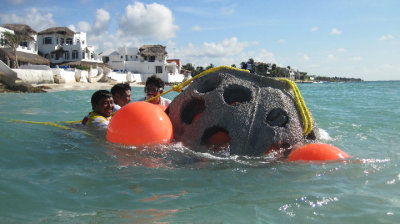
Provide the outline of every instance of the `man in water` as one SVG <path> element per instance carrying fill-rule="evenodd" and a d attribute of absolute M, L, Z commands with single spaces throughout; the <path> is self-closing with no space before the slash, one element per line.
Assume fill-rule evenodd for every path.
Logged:
<path fill-rule="evenodd" d="M 131 102 L 131 88 L 129 84 L 127 83 L 120 83 L 115 85 L 111 88 L 111 92 L 114 100 L 115 105 L 114 106 L 114 111 L 117 111 L 122 107 Z"/>
<path fill-rule="evenodd" d="M 138 101 L 142 101 L 150 99 L 158 95 L 163 93 L 163 91 L 165 84 L 162 80 L 154 75 L 153 75 L 146 80 L 146 82 L 144 90 L 147 96 Z M 163 106 L 167 108 L 168 106 L 171 102 L 171 100 L 162 97 L 158 97 L 148 102 L 155 104 L 158 104 Z"/>
<path fill-rule="evenodd" d="M 98 90 L 92 95 L 91 100 L 92 107 L 93 111 L 88 114 L 82 121 L 82 124 L 85 125 L 96 127 L 107 128 L 110 120 L 112 116 L 114 107 L 114 103 L 112 95 L 109 91 L 105 90 Z"/>

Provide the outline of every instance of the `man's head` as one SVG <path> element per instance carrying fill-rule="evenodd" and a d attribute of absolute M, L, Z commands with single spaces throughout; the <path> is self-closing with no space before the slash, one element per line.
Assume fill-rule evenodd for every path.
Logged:
<path fill-rule="evenodd" d="M 144 88 L 144 90 L 146 94 L 146 99 L 149 99 L 155 97 L 155 96 L 160 94 L 163 93 L 164 85 L 165 85 L 163 81 L 159 78 L 154 75 L 150 77 L 146 80 L 145 90 Z M 158 104 L 160 100 L 160 98 L 157 98 L 153 100 L 152 99 L 151 103 L 156 104 Z"/>
<path fill-rule="evenodd" d="M 131 88 L 129 84 L 125 83 L 120 83 L 115 85 L 111 88 L 111 92 L 114 100 L 116 104 L 122 107 L 129 103 L 131 100 Z"/>
<path fill-rule="evenodd" d="M 112 112 L 113 112 L 114 104 L 113 98 L 110 92 L 106 90 L 98 90 L 92 95 L 91 100 L 92 107 L 93 111 L 105 117 L 107 117 L 111 116 Z"/>

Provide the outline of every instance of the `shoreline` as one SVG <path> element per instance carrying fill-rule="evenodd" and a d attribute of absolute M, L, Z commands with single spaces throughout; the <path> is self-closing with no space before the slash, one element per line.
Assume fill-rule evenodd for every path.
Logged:
<path fill-rule="evenodd" d="M 117 83 L 110 83 L 106 82 L 102 83 L 101 82 L 91 83 L 83 83 L 78 82 L 80 83 L 75 83 L 55 84 L 36 84 L 32 86 L 37 87 L 44 89 L 43 90 L 46 92 L 58 92 L 63 91 L 82 90 L 98 90 L 102 89 L 109 90 Z M 132 87 L 144 87 L 144 85 L 142 84 L 134 83 L 130 83 L 128 84 Z"/>

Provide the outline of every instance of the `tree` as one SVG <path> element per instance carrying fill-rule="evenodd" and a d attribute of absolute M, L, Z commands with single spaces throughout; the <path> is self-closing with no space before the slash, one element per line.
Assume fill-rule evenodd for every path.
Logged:
<path fill-rule="evenodd" d="M 206 70 L 216 67 L 212 64 L 209 64 L 211 65 L 207 66 L 205 70 Z"/>
<path fill-rule="evenodd" d="M 236 66 L 237 65 L 233 64 L 230 66 L 236 68 Z"/>
<path fill-rule="evenodd" d="M 6 44 L 11 48 L 12 48 L 15 60 L 14 63 L 13 68 L 18 68 L 18 61 L 17 57 L 16 50 L 18 46 L 20 41 L 17 35 L 14 34 L 10 32 L 7 31 L 3 33 L 4 37 L 7 41 Z"/>
<path fill-rule="evenodd" d="M 247 63 L 246 62 L 242 62 L 240 63 L 241 69 L 247 69 Z"/>

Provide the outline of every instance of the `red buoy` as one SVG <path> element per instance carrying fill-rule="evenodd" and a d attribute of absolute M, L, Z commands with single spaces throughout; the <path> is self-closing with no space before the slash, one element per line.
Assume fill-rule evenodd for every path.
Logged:
<path fill-rule="evenodd" d="M 317 161 L 322 161 L 337 160 L 349 158 L 351 157 L 349 155 L 338 148 L 332 145 L 320 143 L 314 143 L 312 144 L 308 144 L 301 147 L 293 150 L 289 155 L 288 157 L 288 161 L 302 161 L 306 162 Z"/>

